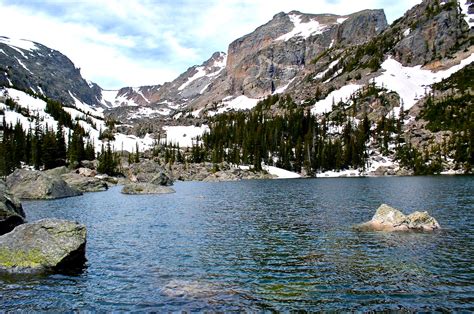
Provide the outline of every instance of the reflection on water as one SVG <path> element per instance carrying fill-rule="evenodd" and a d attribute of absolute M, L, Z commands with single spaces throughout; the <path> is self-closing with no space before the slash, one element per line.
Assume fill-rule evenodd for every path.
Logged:
<path fill-rule="evenodd" d="M 45 202 L 26 202 L 24 206 L 29 220 L 50 217 L 71 219 L 86 224 L 88 230 L 87 267 L 83 274 L 76 276 L 59 275 L 39 276 L 0 276 L 0 309 L 5 310 L 80 310 L 187 311 L 288 310 L 296 309 L 327 310 L 474 310 L 474 182 L 471 177 L 407 177 L 403 178 L 324 179 L 214 183 L 189 182 L 176 184 L 177 193 L 168 195 L 130 196 L 121 195 L 118 188 L 74 198 Z M 352 229 L 353 225 L 370 219 L 376 208 L 383 202 L 406 211 L 428 210 L 445 229 L 434 233 L 401 233 L 359 232 Z"/>

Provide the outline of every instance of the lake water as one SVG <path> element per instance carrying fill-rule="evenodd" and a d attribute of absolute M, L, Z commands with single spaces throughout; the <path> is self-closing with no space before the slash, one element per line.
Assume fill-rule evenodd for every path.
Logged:
<path fill-rule="evenodd" d="M 178 182 L 174 187 L 177 193 L 168 195 L 136 196 L 121 195 L 119 186 L 106 191 L 63 200 L 23 202 L 29 221 L 52 216 L 79 221 L 88 227 L 87 268 L 79 275 L 16 276 L 0 275 L 0 310 L 51 311 L 60 312 L 74 310 L 175 311 L 358 310 L 474 310 L 474 177 L 401 177 L 397 178 L 366 178 L 250 181 L 220 183 Z M 369 220 L 382 202 L 409 212 L 425 209 L 438 220 L 444 230 L 432 233 L 405 233 L 359 232 L 352 229 L 353 225 Z"/>

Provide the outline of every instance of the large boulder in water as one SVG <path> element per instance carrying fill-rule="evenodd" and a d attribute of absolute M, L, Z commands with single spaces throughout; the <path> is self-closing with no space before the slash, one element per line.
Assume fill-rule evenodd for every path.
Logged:
<path fill-rule="evenodd" d="M 362 224 L 356 227 L 358 230 L 389 231 L 407 231 L 411 230 L 420 231 L 430 231 L 441 228 L 440 227 L 439 223 L 425 211 L 426 212 L 419 212 L 417 211 L 407 216 L 400 211 L 385 204 L 382 204 L 377 210 L 375 214 L 370 221 Z"/>
<path fill-rule="evenodd" d="M 5 183 L 2 181 L 0 181 L 0 236 L 11 231 L 17 226 L 24 223 L 25 215 L 21 204 L 17 198 L 7 192 Z"/>
<path fill-rule="evenodd" d="M 95 192 L 106 191 L 108 188 L 108 184 L 102 179 L 97 177 L 91 176 L 82 175 L 77 173 L 69 173 L 61 175 L 61 177 L 67 184 L 73 188 L 82 192 Z"/>
<path fill-rule="evenodd" d="M 129 165 L 128 176 L 132 182 L 145 183 L 150 183 L 158 185 L 169 186 L 173 185 L 173 182 L 170 178 L 166 171 L 161 165 L 156 162 L 152 160 L 144 160 L 139 163 Z"/>
<path fill-rule="evenodd" d="M 71 187 L 61 178 L 44 172 L 34 170 L 20 169 L 16 169 L 11 175 L 7 177 L 6 183 L 8 188 L 12 194 L 21 199 L 53 199 L 69 197 L 81 195 L 81 192 Z"/>
<path fill-rule="evenodd" d="M 35 273 L 39 272 L 72 270 L 81 269 L 84 265 L 85 261 L 86 229 L 83 225 L 70 221 L 55 219 L 44 219 L 36 222 L 23 224 L 17 227 L 10 233 L 0 236 L 0 270 L 10 272 Z"/>
<path fill-rule="evenodd" d="M 166 194 L 175 193 L 175 190 L 167 186 L 157 185 L 149 183 L 129 183 L 131 184 L 126 184 L 122 189 L 121 193 L 126 194 Z"/>

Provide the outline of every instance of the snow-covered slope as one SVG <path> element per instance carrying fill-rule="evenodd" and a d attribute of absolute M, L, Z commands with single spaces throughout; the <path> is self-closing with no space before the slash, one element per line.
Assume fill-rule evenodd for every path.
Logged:
<path fill-rule="evenodd" d="M 318 21 L 314 19 L 310 19 L 304 23 L 302 20 L 302 15 L 297 13 L 289 13 L 289 17 L 294 26 L 291 31 L 277 38 L 276 40 L 288 41 L 290 39 L 294 37 L 300 37 L 305 39 L 311 36 L 323 33 L 327 26 L 318 22 Z"/>
<path fill-rule="evenodd" d="M 421 65 L 413 67 L 405 67 L 401 64 L 389 56 L 382 65 L 383 74 L 374 79 L 376 84 L 389 90 L 397 92 L 397 93 L 403 101 L 404 109 L 407 110 L 411 108 L 418 100 L 426 96 L 431 90 L 430 85 L 441 81 L 474 61 L 474 54 L 472 53 L 467 57 L 459 62 L 460 63 L 447 69 L 434 72 L 430 70 L 423 69 Z"/>
<path fill-rule="evenodd" d="M 0 120 L 4 119 L 9 124 L 15 125 L 18 121 L 22 124 L 24 131 L 34 127 L 36 122 L 36 117 L 39 117 L 39 123 L 43 129 L 50 128 L 56 130 L 58 124 L 51 115 L 45 112 L 46 108 L 46 102 L 23 92 L 12 88 L 4 88 L 0 90 Z M 99 138 L 100 132 L 107 128 L 104 121 L 102 110 L 97 110 L 75 98 L 76 103 L 70 107 L 64 107 L 64 110 L 70 114 L 73 121 L 77 121 L 85 131 L 89 134 L 89 138 L 94 144 L 96 151 L 100 151 L 103 143 Z M 111 142 L 113 146 L 116 150 L 120 150 L 135 151 L 137 142 L 141 150 L 151 148 L 154 142 L 153 138 L 148 134 L 143 138 L 139 138 L 135 136 L 126 135 L 119 133 L 115 133 L 115 140 Z M 23 109 L 22 113 L 12 110 L 5 105 L 6 98 L 10 98 L 16 102 Z M 66 135 L 73 131 L 65 126 L 64 131 Z"/>
<path fill-rule="evenodd" d="M 73 104 L 74 100 L 71 95 L 90 106 L 99 107 L 100 93 L 100 88 L 95 84 L 86 81 L 80 74 L 80 69 L 76 68 L 72 61 L 59 52 L 38 43 L 22 39 L 11 38 L 0 36 L 0 86 L 13 87 L 23 90 L 30 90 L 37 94 L 42 95 L 69 105 Z"/>

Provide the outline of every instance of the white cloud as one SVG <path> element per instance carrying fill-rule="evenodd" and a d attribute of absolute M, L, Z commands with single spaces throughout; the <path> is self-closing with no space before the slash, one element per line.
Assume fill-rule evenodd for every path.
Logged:
<path fill-rule="evenodd" d="M 171 80 L 192 65 L 202 63 L 215 51 L 226 51 L 228 44 L 239 37 L 252 31 L 259 26 L 267 22 L 278 12 L 296 10 L 307 13 L 326 13 L 347 14 L 367 8 L 372 9 L 385 7 L 389 9 L 386 13 L 390 22 L 401 15 L 408 9 L 421 1 L 414 0 L 400 0 L 395 3 L 385 0 L 368 0 L 363 3 L 346 0 L 322 0 L 318 1 L 296 0 L 275 0 L 271 1 L 259 0 L 207 0 L 195 1 L 191 0 L 159 1 L 150 0 L 132 1 L 107 0 L 103 1 L 85 0 L 70 2 L 61 2 L 49 0 L 12 5 L 4 0 L 0 0 L 2 15 L 0 22 L 0 35 L 33 40 L 64 53 L 81 69 L 84 77 L 98 83 L 105 88 L 156 84 Z"/>

